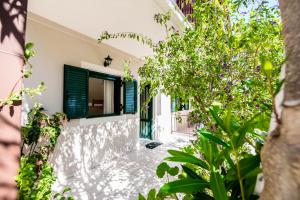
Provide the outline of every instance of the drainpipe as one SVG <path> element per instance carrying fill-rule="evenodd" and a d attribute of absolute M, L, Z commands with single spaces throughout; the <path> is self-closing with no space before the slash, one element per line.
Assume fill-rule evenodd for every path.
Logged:
<path fill-rule="evenodd" d="M 24 64 L 23 56 L 25 39 L 25 35 L 27 11 L 27 0 L 1 0 L 0 3 L 0 80 L 0 99 L 6 98 L 11 92 L 20 90 L 22 83 L 22 75 L 21 71 Z M 20 148 L 21 138 L 20 134 L 21 118 L 21 102 L 10 107 L 6 106 L 1 109 L 0 114 L 0 199 L 5 199 L 10 200 L 17 199 L 17 186 L 14 178 L 18 173 L 20 154 Z"/>

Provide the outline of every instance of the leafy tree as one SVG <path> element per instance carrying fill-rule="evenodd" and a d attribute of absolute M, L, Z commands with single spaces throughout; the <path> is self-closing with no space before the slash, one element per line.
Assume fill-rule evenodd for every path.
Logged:
<path fill-rule="evenodd" d="M 183 32 L 179 32 L 168 26 L 168 21 L 171 13 L 155 15 L 155 20 L 164 26 L 168 34 L 164 40 L 154 44 L 140 34 L 130 33 L 124 33 L 110 34 L 104 31 L 99 40 L 122 37 L 135 39 L 151 46 L 154 52 L 154 56 L 146 57 L 144 66 L 140 68 L 139 73 L 142 79 L 142 86 L 150 85 L 153 97 L 159 92 L 175 97 L 180 98 L 185 101 L 192 97 L 194 110 L 192 119 L 196 122 L 203 122 L 208 121 L 208 114 L 205 109 L 215 101 L 222 103 L 224 107 L 239 111 L 239 115 L 243 118 L 249 117 L 253 112 L 257 112 L 262 107 L 272 105 L 270 89 L 274 89 L 283 60 L 283 53 L 281 31 L 281 24 L 278 9 L 268 7 L 267 3 L 255 4 L 244 8 L 245 12 L 240 11 L 242 2 L 229 0 L 221 1 L 203 1 L 197 0 L 193 5 L 195 11 L 193 15 L 195 22 L 192 27 L 187 27 Z M 263 67 L 270 60 L 274 69 L 268 80 L 262 72 Z"/>
<path fill-rule="evenodd" d="M 280 69 L 284 61 L 283 44 L 281 33 L 282 26 L 279 16 L 279 11 L 276 7 L 270 8 L 266 1 L 256 2 L 244 0 L 222 0 L 210 1 L 196 0 L 194 4 L 193 25 L 180 32 L 168 26 L 169 13 L 156 15 L 155 20 L 166 28 L 167 34 L 165 39 L 156 44 L 140 34 L 128 33 L 120 33 L 112 34 L 104 32 L 98 41 L 117 37 L 135 39 L 151 46 L 154 52 L 153 56 L 146 57 L 144 66 L 140 68 L 139 73 L 141 77 L 142 86 L 150 85 L 153 97 L 159 92 L 179 98 L 183 101 L 192 98 L 194 111 L 192 115 L 193 122 L 201 122 L 206 125 L 204 129 L 198 130 L 198 139 L 189 146 L 179 151 L 169 150 L 170 156 L 164 160 L 182 163 L 181 171 L 172 175 L 168 172 L 171 168 L 165 162 L 158 166 L 157 174 L 160 178 L 165 174 L 176 176 L 177 180 L 164 184 L 158 192 L 151 190 L 148 195 L 147 199 L 155 199 L 173 198 L 178 199 L 178 194 L 184 194 L 184 199 L 258 199 L 253 193 L 257 177 L 261 173 L 260 162 L 260 152 L 268 126 L 273 108 L 276 120 L 280 121 L 279 116 L 275 108 L 275 95 L 280 89 L 283 82 L 278 80 Z M 138 199 L 146 199 L 141 194 Z"/>

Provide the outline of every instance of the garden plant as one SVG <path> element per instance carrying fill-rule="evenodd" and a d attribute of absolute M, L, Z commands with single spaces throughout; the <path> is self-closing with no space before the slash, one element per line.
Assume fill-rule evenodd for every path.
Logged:
<path fill-rule="evenodd" d="M 280 121 L 275 106 L 275 96 L 279 91 L 284 81 L 279 79 L 279 74 L 284 61 L 283 39 L 281 34 L 282 28 L 278 7 L 269 5 L 268 1 L 226 0 L 207 1 L 197 0 L 193 3 L 194 14 L 188 17 L 193 18 L 192 24 L 181 31 L 167 25 L 171 17 L 170 12 L 156 15 L 154 19 L 166 29 L 167 35 L 165 39 L 156 43 L 147 37 L 137 33 L 111 33 L 105 32 L 101 34 L 99 41 L 116 38 L 129 38 L 137 40 L 149 46 L 153 49 L 154 54 L 145 58 L 145 64 L 138 70 L 141 77 L 141 86 L 150 85 L 152 97 L 160 92 L 170 96 L 182 99 L 183 101 L 192 100 L 193 111 L 190 116 L 191 122 L 204 124 L 204 128 L 197 130 L 198 139 L 189 146 L 180 150 L 169 150 L 170 155 L 157 169 L 157 177 L 174 176 L 175 180 L 166 182 L 157 192 L 153 188 L 146 197 L 140 194 L 139 199 L 162 199 L 166 198 L 203 199 L 258 199 L 258 194 L 254 193 L 258 174 L 262 173 L 260 154 L 268 129 L 273 110 L 275 120 Z M 178 167 L 171 167 L 169 162 L 182 164 Z"/>
<path fill-rule="evenodd" d="M 54 115 L 50 116 L 46 113 L 41 104 L 36 103 L 32 109 L 28 112 L 26 121 L 27 121 L 25 125 L 21 127 L 21 137 L 22 139 L 20 164 L 19 173 L 16 179 L 18 190 L 18 198 L 22 200 L 41 200 L 54 198 L 55 199 L 64 199 L 71 200 L 74 198 L 69 194 L 71 189 L 67 187 L 60 193 L 52 194 L 52 186 L 55 182 L 56 178 L 53 168 L 49 162 L 49 157 L 53 151 L 57 141 L 58 136 L 60 135 L 62 126 L 66 120 L 66 115 L 63 113 L 55 113 Z M 6 98 L 0 100 L 0 111 L 6 106 L 18 105 L 22 98 L 26 95 L 32 98 L 37 95 L 40 95 L 45 89 L 45 84 L 42 82 L 35 88 L 22 87 L 20 91 L 14 91 Z M 29 78 L 32 74 L 32 66 L 29 61 L 36 53 L 33 48 L 35 44 L 31 43 L 27 43 L 25 46 L 24 57 L 25 65 L 22 71 L 22 78 Z"/>

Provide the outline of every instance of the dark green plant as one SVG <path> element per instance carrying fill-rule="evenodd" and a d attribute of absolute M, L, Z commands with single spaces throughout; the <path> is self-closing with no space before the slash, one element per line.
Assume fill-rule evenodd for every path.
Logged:
<path fill-rule="evenodd" d="M 218 200 L 235 199 L 259 199 L 253 194 L 258 174 L 261 173 L 260 158 L 260 150 L 263 144 L 264 138 L 260 130 L 266 130 L 269 124 L 269 116 L 264 113 L 257 115 L 247 121 L 242 121 L 235 116 L 231 111 L 226 111 L 222 110 L 217 106 L 213 106 L 208 110 L 214 121 L 216 129 L 212 132 L 205 129 L 198 130 L 199 139 L 192 144 L 192 151 L 188 150 L 189 154 L 184 150 L 169 150 L 170 157 L 165 158 L 166 161 L 173 162 L 177 162 L 181 163 L 181 173 L 177 176 L 177 180 L 169 182 L 163 185 L 154 199 L 163 199 L 167 197 L 176 199 L 178 194 L 184 194 L 185 199 L 214 199 Z M 162 163 L 157 169 L 158 175 L 160 178 L 171 169 L 166 163 Z M 176 176 L 178 172 L 176 173 L 168 173 L 168 175 Z"/>
<path fill-rule="evenodd" d="M 74 200 L 74 198 L 69 194 L 71 190 L 71 188 L 67 188 L 69 187 L 65 188 L 61 193 L 56 193 L 53 197 L 54 200 Z"/>
<path fill-rule="evenodd" d="M 61 127 L 66 119 L 65 113 L 57 113 L 51 116 L 48 115 L 43 109 L 40 104 L 35 104 L 33 108 L 28 113 L 26 125 L 21 128 L 22 140 L 22 153 L 19 174 L 16 178 L 18 189 L 19 187 L 19 199 L 30 200 L 38 200 L 51 199 L 51 188 L 56 179 L 52 166 L 48 162 L 48 158 L 50 154 L 54 149 L 58 137 L 61 131 Z"/>

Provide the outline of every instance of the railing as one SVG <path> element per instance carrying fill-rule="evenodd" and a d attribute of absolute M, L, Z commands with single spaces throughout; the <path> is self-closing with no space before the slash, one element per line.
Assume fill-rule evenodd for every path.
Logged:
<path fill-rule="evenodd" d="M 190 15 L 192 15 L 194 11 L 193 8 L 192 4 L 196 1 L 194 0 L 192 0 L 191 3 L 188 3 L 187 0 L 176 0 L 176 4 L 177 4 L 179 8 L 182 12 L 188 19 L 190 22 L 194 22 L 196 20 Z"/>

